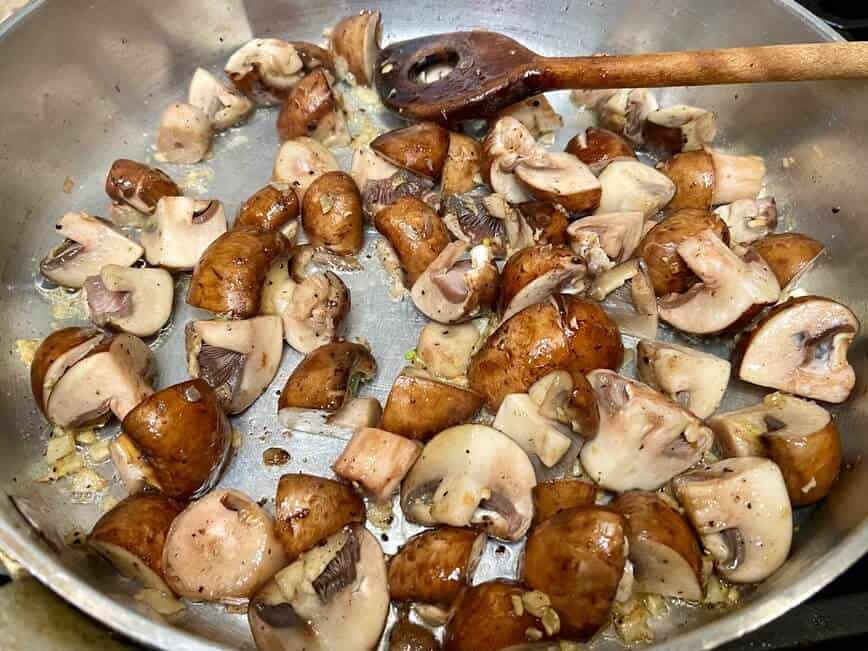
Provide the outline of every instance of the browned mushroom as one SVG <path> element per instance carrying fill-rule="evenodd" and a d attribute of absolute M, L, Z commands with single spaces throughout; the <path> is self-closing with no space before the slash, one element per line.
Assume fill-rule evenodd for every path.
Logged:
<path fill-rule="evenodd" d="M 676 193 L 670 205 L 671 209 L 689 208 L 707 210 L 713 205 L 729 204 L 742 199 L 755 199 L 761 190 L 766 171 L 763 159 L 753 156 L 740 156 L 724 154 L 714 150 L 703 150 L 684 152 L 677 155 L 663 166 L 663 171 L 676 185 Z"/>
<path fill-rule="evenodd" d="M 221 202 L 214 200 L 199 200 L 186 197 L 163 197 L 158 201 L 156 210 L 148 228 L 143 231 L 140 238 L 149 264 L 166 268 L 170 270 L 191 270 L 209 245 L 227 230 L 226 216 Z"/>
<path fill-rule="evenodd" d="M 611 162 L 624 158 L 635 159 L 636 155 L 631 145 L 621 136 L 614 132 L 604 129 L 590 127 L 572 138 L 564 150 L 572 154 L 588 166 L 592 173 L 599 175 Z"/>
<path fill-rule="evenodd" d="M 681 153 L 665 163 L 661 169 L 664 174 L 669 177 L 674 184 L 676 189 L 674 196 L 669 204 L 669 210 L 692 209 L 706 211 L 711 209 L 715 183 L 715 171 L 711 156 L 704 150 Z"/>
<path fill-rule="evenodd" d="M 329 150 L 316 140 L 307 136 L 295 138 L 282 144 L 275 159 L 272 175 L 274 181 L 287 184 L 296 192 L 299 201 L 303 202 L 305 193 L 312 183 L 320 176 L 331 171 L 338 171 L 340 167 L 335 157 Z"/>
<path fill-rule="evenodd" d="M 329 147 L 339 147 L 348 145 L 351 139 L 343 111 L 332 89 L 329 73 L 323 68 L 317 68 L 306 76 L 290 90 L 283 104 L 277 120 L 277 129 L 279 137 L 284 141 L 304 136 L 310 137 Z"/>
<path fill-rule="evenodd" d="M 370 144 L 371 148 L 389 162 L 415 173 L 435 180 L 440 178 L 447 156 L 450 144 L 450 132 L 438 125 L 430 122 L 423 122 L 388 132 L 377 137 Z"/>
<path fill-rule="evenodd" d="M 422 451 L 422 443 L 376 428 L 365 427 L 356 431 L 339 457 L 332 466 L 335 474 L 349 481 L 356 482 L 367 490 L 377 499 L 383 501 L 388 500 L 397 490 L 399 485 Z"/>
<path fill-rule="evenodd" d="M 362 380 L 370 379 L 376 373 L 376 363 L 369 350 L 360 344 L 345 342 L 337 342 L 321 346 L 310 353 L 298 364 L 287 380 L 279 398 L 278 409 L 291 408 L 318 409 L 335 412 L 345 401 L 349 395 L 353 394 Z"/>
<path fill-rule="evenodd" d="M 629 140 L 637 144 L 643 144 L 643 126 L 647 116 L 658 109 L 658 102 L 650 90 L 641 88 L 600 91 L 595 103 L 595 107 L 601 126 L 624 135 Z"/>
<path fill-rule="evenodd" d="M 600 205 L 602 193 L 601 182 L 593 175 L 588 167 L 575 156 L 566 152 L 547 152 L 521 161 L 516 165 L 514 173 L 536 199 L 557 203 L 570 212 L 585 212 L 594 210 Z"/>
<path fill-rule="evenodd" d="M 329 42 L 331 52 L 337 57 L 343 58 L 346 62 L 347 68 L 358 84 L 369 85 L 373 82 L 374 68 L 380 47 L 381 27 L 381 15 L 379 11 L 366 10 L 357 14 L 344 18 L 333 27 L 330 34 Z"/>
<path fill-rule="evenodd" d="M 112 165 L 108 173 L 105 184 L 105 191 L 115 204 L 128 206 L 143 214 L 153 214 L 159 199 L 165 196 L 180 196 L 181 191 L 172 179 L 163 171 L 129 159 L 117 159 Z"/>
<path fill-rule="evenodd" d="M 583 261 L 592 275 L 596 275 L 626 261 L 631 257 L 642 239 L 645 221 L 641 211 L 598 214 L 577 220 L 569 226 L 568 231 L 571 247 L 576 256 Z"/>
<path fill-rule="evenodd" d="M 533 242 L 540 244 L 560 245 L 567 243 L 568 213 L 564 208 L 556 203 L 544 201 L 534 201 L 516 205 L 515 207 L 533 232 Z"/>
<path fill-rule="evenodd" d="M 441 647 L 439 642 L 430 629 L 412 622 L 405 616 L 400 616 L 388 634 L 388 651 L 440 651 Z"/>
<path fill-rule="evenodd" d="M 260 106 L 270 106 L 278 103 L 285 97 L 292 87 L 303 78 L 303 61 L 293 45 L 278 39 L 267 39 L 253 39 L 247 42 L 230 57 L 225 66 L 225 72 L 236 87 Z"/>
<path fill-rule="evenodd" d="M 579 280 L 584 276 L 586 269 L 571 251 L 564 246 L 535 245 L 522 250 L 510 257 L 503 269 L 501 276 L 499 303 L 499 311 L 504 321 L 530 305 L 545 301 L 550 295 Z"/>
<path fill-rule="evenodd" d="M 212 124 L 208 115 L 200 108 L 191 104 L 176 102 L 169 105 L 163 113 L 157 135 L 157 149 L 168 162 L 182 164 L 191 164 L 200 162 L 207 154 L 210 148 L 212 135 Z"/>
<path fill-rule="evenodd" d="M 685 151 L 699 150 L 713 141 L 717 132 L 717 116 L 713 112 L 687 105 L 674 105 L 663 109 L 659 109 L 648 114 L 643 129 L 644 142 L 650 150 L 665 155 L 672 155 Z"/>
<path fill-rule="evenodd" d="M 321 246 L 340 255 L 348 255 L 358 253 L 363 243 L 363 224 L 364 220 L 361 195 L 355 182 L 350 175 L 340 171 L 334 171 L 322 175 L 309 186 L 303 201 L 303 226 L 310 243 L 315 246 Z"/>
<path fill-rule="evenodd" d="M 329 51 L 319 46 L 309 42 L 301 41 L 291 41 L 290 44 L 295 48 L 296 52 L 301 60 L 305 71 L 309 73 L 318 68 L 322 67 L 334 74 L 335 68 L 334 57 Z"/>
<path fill-rule="evenodd" d="M 378 231 L 385 236 L 395 250 L 407 275 L 407 281 L 412 285 L 447 245 L 450 240 L 449 233 L 443 221 L 429 205 L 414 197 L 402 197 L 377 213 L 374 223 Z"/>
<path fill-rule="evenodd" d="M 133 268 L 114 265 L 104 265 L 98 275 L 86 279 L 83 291 L 88 315 L 98 326 L 107 326 L 142 337 L 156 334 L 171 318 L 174 296 L 174 287 L 171 275 L 163 269 Z"/>
<path fill-rule="evenodd" d="M 594 484 L 584 480 L 564 478 L 540 483 L 534 486 L 532 493 L 534 506 L 534 516 L 533 525 L 535 526 L 559 512 L 577 507 L 594 505 L 596 498 L 597 488 Z"/>
<path fill-rule="evenodd" d="M 482 149 L 480 143 L 468 136 L 450 131 L 447 156 L 442 169 L 441 186 L 441 191 L 444 196 L 469 192 L 482 183 L 481 170 Z"/>
<path fill-rule="evenodd" d="M 452 195 L 445 197 L 441 205 L 441 212 L 444 224 L 457 239 L 475 246 L 481 244 L 489 246 L 496 257 L 506 257 L 534 243 L 544 236 L 536 230 L 545 226 L 532 227 L 522 212 L 512 207 L 504 196 L 495 193 L 482 197 L 471 195 Z M 566 213 L 558 205 L 559 212 L 552 215 L 552 221 L 556 221 L 559 214 L 566 222 Z M 546 219 L 542 216 L 541 223 Z"/>
<path fill-rule="evenodd" d="M 233 226 L 235 228 L 250 226 L 254 226 L 267 231 L 277 231 L 283 234 L 290 244 L 294 244 L 298 233 L 298 217 L 300 210 L 300 203 L 294 190 L 289 185 L 270 183 L 259 190 L 248 198 L 241 206 Z"/>
<path fill-rule="evenodd" d="M 240 123 L 252 112 L 254 106 L 251 100 L 229 87 L 206 70 L 200 67 L 196 69 L 190 83 L 188 95 L 188 103 L 202 110 L 210 121 L 213 129 L 218 131 L 227 129 Z"/>
<path fill-rule="evenodd" d="M 753 244 L 750 249 L 764 259 L 774 273 L 784 291 L 794 286 L 805 273 L 810 270 L 825 248 L 821 243 L 808 236 L 798 233 L 780 233 L 767 235 Z"/>

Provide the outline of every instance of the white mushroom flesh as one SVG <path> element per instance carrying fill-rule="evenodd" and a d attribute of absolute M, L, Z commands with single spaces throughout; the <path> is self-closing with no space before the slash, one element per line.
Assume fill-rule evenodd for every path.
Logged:
<path fill-rule="evenodd" d="M 422 447 L 419 442 L 379 429 L 367 427 L 357 430 L 333 466 L 335 474 L 350 481 L 357 482 L 379 499 L 384 500 L 390 497 L 397 490 L 398 486 L 420 454 Z"/>
<path fill-rule="evenodd" d="M 644 122 L 650 113 L 658 109 L 658 103 L 652 92 L 647 89 L 622 89 L 597 96 L 596 108 L 601 126 L 610 130 L 621 133 L 629 140 L 637 144 L 642 144 L 643 140 L 642 132 Z"/>
<path fill-rule="evenodd" d="M 249 95 L 259 106 L 269 106 L 279 103 L 283 96 L 304 76 L 303 63 L 297 51 L 290 43 L 278 39 L 269 38 L 265 39 L 253 39 L 247 42 L 230 57 L 225 66 L 225 71 L 231 79 L 240 79 L 253 72 L 258 75 L 260 82 L 251 89 Z"/>
<path fill-rule="evenodd" d="M 730 245 L 737 253 L 742 254 L 746 252 L 749 245 L 761 239 L 776 229 L 778 221 L 778 215 L 776 203 L 773 197 L 759 199 L 740 199 L 730 204 L 718 207 L 714 212 L 727 225 L 730 237 Z"/>
<path fill-rule="evenodd" d="M 141 492 L 150 487 L 161 490 L 161 485 L 152 467 L 130 437 L 122 432 L 109 445 L 109 454 L 119 478 L 131 495 Z"/>
<path fill-rule="evenodd" d="M 174 287 L 171 275 L 163 269 L 131 268 L 114 265 L 105 265 L 98 275 L 88 278 L 84 287 L 86 305 L 91 318 L 98 326 L 110 325 L 117 329 L 142 337 L 156 334 L 171 318 L 174 295 Z"/>
<path fill-rule="evenodd" d="M 253 103 L 246 97 L 240 94 L 219 80 L 204 68 L 197 68 L 191 80 L 188 95 L 188 103 L 202 110 L 209 118 L 214 130 L 224 130 L 236 125 L 242 121 L 250 114 L 254 107 Z"/>
<path fill-rule="evenodd" d="M 428 323 L 421 331 L 416 347 L 416 359 L 434 376 L 448 380 L 454 380 L 465 376 L 472 355 L 481 341 L 483 333 L 487 326 L 488 320 L 483 317 L 464 324 L 445 325 L 436 323 Z"/>
<path fill-rule="evenodd" d="M 555 292 L 566 287 L 574 288 L 581 285 L 586 275 L 586 266 L 579 263 L 573 258 L 562 262 L 559 267 L 554 268 L 534 279 L 517 292 L 505 308 L 500 322 L 504 322 L 528 306 L 545 301 Z"/>
<path fill-rule="evenodd" d="M 157 135 L 157 149 L 164 158 L 171 163 L 184 164 L 192 164 L 197 163 L 204 159 L 210 149 L 212 133 L 212 124 L 207 114 L 200 108 L 191 104 L 176 102 L 168 106 L 163 114 Z"/>
<path fill-rule="evenodd" d="M 600 213 L 574 221 L 567 229 L 573 251 L 583 259 L 590 268 L 596 269 L 594 275 L 628 259 L 632 256 L 643 236 L 644 218 L 642 212 L 632 211 L 633 212 Z M 605 254 L 605 260 L 600 256 Z"/>
<path fill-rule="evenodd" d="M 615 160 L 607 166 L 599 176 L 599 181 L 602 187 L 602 194 L 596 214 L 600 215 L 608 213 L 629 212 L 637 211 L 642 213 L 644 218 L 649 218 L 667 205 L 675 194 L 676 186 L 667 176 L 650 166 L 635 160 Z"/>
<path fill-rule="evenodd" d="M 521 101 L 502 110 L 498 117 L 511 117 L 522 123 L 535 138 L 554 132 L 563 127 L 563 118 L 555 111 L 545 95 L 538 95 Z"/>
<path fill-rule="evenodd" d="M 688 151 L 699 150 L 713 141 L 717 133 L 717 116 L 712 112 L 701 108 L 679 104 L 654 111 L 647 115 L 647 121 L 664 128 L 677 131 L 682 143 L 680 151 Z"/>
<path fill-rule="evenodd" d="M 202 200 L 185 197 L 164 197 L 159 200 L 151 224 L 141 233 L 141 240 L 144 247 L 147 261 L 151 265 L 164 267 L 170 270 L 191 270 L 209 245 L 227 230 L 227 222 L 222 203 L 216 200 Z"/>
<path fill-rule="evenodd" d="M 766 172 L 765 164 L 762 158 L 755 156 L 740 156 L 724 154 L 720 152 L 711 150 L 711 154 L 714 171 L 714 185 L 712 197 L 712 205 L 729 204 L 742 199 L 756 199 L 762 190 Z"/>
<path fill-rule="evenodd" d="M 509 436 L 528 454 L 536 455 L 545 466 L 552 467 L 565 455 L 571 445 L 570 429 L 554 420 L 541 415 L 537 404 L 526 394 L 509 394 L 503 400 L 492 425 L 493 428 Z"/>
<path fill-rule="evenodd" d="M 335 156 L 323 145 L 310 137 L 301 137 L 283 143 L 278 152 L 273 169 L 273 180 L 278 182 L 285 183 L 292 187 L 298 196 L 299 202 L 303 202 L 304 196 L 307 190 L 314 181 L 327 172 L 341 170 Z"/>
<path fill-rule="evenodd" d="M 351 165 L 350 174 L 356 183 L 362 193 L 370 181 L 380 181 L 391 178 L 401 169 L 380 156 L 368 146 L 354 149 Z"/>
<path fill-rule="evenodd" d="M 633 259 L 595 278 L 588 294 L 594 299 L 601 295 L 601 306 L 617 325 L 623 334 L 648 339 L 656 338 L 658 326 L 658 311 L 656 297 L 650 277 L 642 261 Z M 620 283 L 621 277 L 617 274 L 623 267 L 625 283 Z M 618 282 L 618 287 L 611 287 Z M 609 281 L 614 281 L 608 286 Z"/>
<path fill-rule="evenodd" d="M 375 428 L 379 426 L 382 414 L 382 406 L 376 398 L 364 397 L 349 398 L 337 411 L 327 417 L 326 422 L 331 425 L 355 429 L 366 427 Z"/>

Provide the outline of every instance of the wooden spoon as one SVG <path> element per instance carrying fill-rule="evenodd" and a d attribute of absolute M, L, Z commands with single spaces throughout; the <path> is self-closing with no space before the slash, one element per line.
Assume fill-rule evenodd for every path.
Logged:
<path fill-rule="evenodd" d="M 533 95 L 552 90 L 684 86 L 807 80 L 868 78 L 868 42 L 802 44 L 628 55 L 551 58 L 538 55 L 507 36 L 488 31 L 473 31 L 436 35 L 400 42 L 383 49 L 379 54 L 375 72 L 376 87 L 385 105 L 407 118 L 445 123 L 468 119 L 489 117 L 507 106 Z M 428 83 L 420 80 L 421 73 L 436 66 L 453 68 L 444 78 Z"/>

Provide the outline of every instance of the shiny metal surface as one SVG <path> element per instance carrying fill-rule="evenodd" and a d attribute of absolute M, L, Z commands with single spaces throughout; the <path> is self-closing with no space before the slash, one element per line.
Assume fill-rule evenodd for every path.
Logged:
<path fill-rule="evenodd" d="M 0 206 L 0 491 L 23 498 L 49 539 L 88 530 L 100 513 L 97 504 L 74 504 L 54 487 L 29 481 L 50 432 L 32 404 L 26 367 L 16 353 L 16 340 L 43 337 L 55 328 L 75 323 L 58 317 L 38 289 L 37 260 L 56 242 L 52 224 L 66 210 L 80 209 L 105 216 L 108 202 L 102 188 L 107 167 L 118 156 L 152 161 L 155 129 L 165 103 L 185 95 L 189 78 L 198 64 L 219 71 L 231 51 L 254 35 L 322 41 L 322 30 L 341 16 L 369 5 L 359 2 L 318 4 L 288 1 L 201 0 L 134 2 L 40 2 L 0 28 Z M 662 103 L 687 101 L 719 112 L 725 147 L 766 156 L 769 187 L 781 206 L 785 227 L 799 229 L 827 243 L 830 253 L 802 283 L 803 288 L 847 302 L 864 322 L 868 316 L 868 221 L 861 215 L 868 198 L 863 169 L 868 133 L 864 118 L 868 87 L 858 82 L 661 90 Z M 488 28 L 506 32 L 544 54 L 563 55 L 590 52 L 631 52 L 836 39 L 828 28 L 786 0 L 663 0 L 641 3 L 630 0 L 581 1 L 497 0 L 488 3 L 382 2 L 385 42 L 453 29 Z M 671 617 L 665 649 L 684 651 L 711 648 L 759 626 L 812 595 L 868 549 L 868 478 L 860 460 L 868 450 L 867 343 L 863 335 L 850 350 L 860 379 L 849 403 L 837 409 L 848 467 L 828 500 L 802 519 L 789 563 L 732 612 L 680 608 Z M 149 619 L 130 596 L 134 589 L 105 565 L 76 550 L 56 549 L 37 535 L 7 499 L 0 499 L 0 543 L 54 590 L 91 615 L 140 642 L 175 651 L 253 647 L 245 619 L 210 606 L 190 606 L 174 626 Z M 276 418 L 276 393 L 300 357 L 288 349 L 273 388 L 233 424 L 244 433 L 242 445 L 223 483 L 272 500 L 278 475 L 293 469 L 325 473 L 344 443 L 340 438 L 301 432 L 285 433 Z M 193 167 L 160 166 L 185 185 L 188 194 L 222 199 L 232 215 L 240 202 L 267 181 L 277 146 L 274 110 L 260 110 L 248 124 L 217 138 L 212 159 Z M 378 377 L 362 392 L 384 398 L 423 322 L 409 301 L 391 302 L 369 237 L 361 259 L 366 271 L 341 274 L 352 289 L 354 305 L 346 333 L 369 340 L 380 366 Z M 181 281 L 171 330 L 155 340 L 162 387 L 185 378 L 182 326 L 196 313 L 184 305 Z M 496 554 L 490 543 L 476 580 L 514 572 L 519 548 Z M 565 139 L 588 119 L 559 94 L 553 101 L 566 119 Z M 273 445 L 288 449 L 293 461 L 279 469 L 262 465 L 262 450 Z M 390 554 L 414 528 L 397 519 L 385 533 L 384 550 Z M 729 393 L 724 408 L 736 407 L 760 392 L 740 385 Z M 598 648 L 616 648 L 614 640 L 602 638 Z M 719 352 L 726 344 L 710 342 Z"/>

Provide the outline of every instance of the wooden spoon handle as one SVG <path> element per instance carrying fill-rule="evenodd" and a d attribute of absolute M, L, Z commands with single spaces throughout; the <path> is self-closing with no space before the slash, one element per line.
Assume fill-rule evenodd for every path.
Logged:
<path fill-rule="evenodd" d="M 543 82 L 547 89 L 659 87 L 688 86 L 785 81 L 848 79 L 868 78 L 868 42 L 849 42 L 767 46 L 645 54 L 563 58 L 540 58 L 538 63 Z"/>

